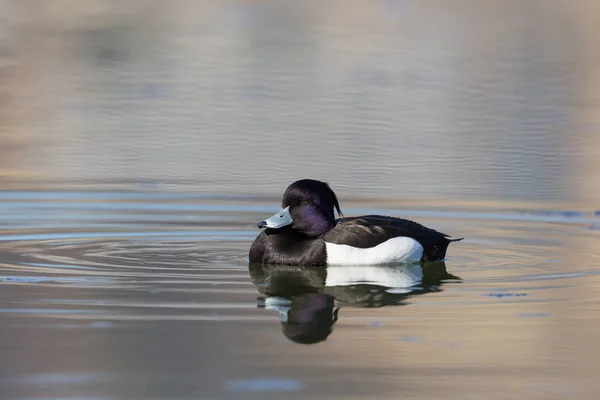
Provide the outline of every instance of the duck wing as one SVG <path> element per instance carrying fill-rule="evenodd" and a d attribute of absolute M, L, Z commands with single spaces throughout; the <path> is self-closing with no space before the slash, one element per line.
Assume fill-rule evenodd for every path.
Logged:
<path fill-rule="evenodd" d="M 442 259 L 450 242 L 463 239 L 452 239 L 447 235 L 413 221 L 394 217 L 374 215 L 356 217 L 350 217 L 337 220 L 337 225 L 322 237 L 328 243 L 347 245 L 358 248 L 369 248 L 374 247 L 390 239 L 397 237 L 410 237 L 420 243 L 424 249 L 423 261 L 428 261 Z"/>

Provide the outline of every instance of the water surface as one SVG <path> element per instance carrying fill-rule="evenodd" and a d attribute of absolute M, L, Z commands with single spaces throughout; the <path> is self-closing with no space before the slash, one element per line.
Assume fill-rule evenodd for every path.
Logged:
<path fill-rule="evenodd" d="M 600 221 L 593 213 L 573 213 L 543 210 L 445 209 L 441 215 L 415 204 L 393 209 L 375 208 L 355 200 L 347 215 L 370 212 L 409 216 L 444 231 L 463 234 L 468 239 L 451 247 L 445 265 L 314 269 L 256 267 L 247 263 L 247 249 L 257 233 L 255 222 L 276 208 L 277 198 L 264 200 L 152 192 L 0 192 L 2 231 L 0 279 L 2 296 L 0 344 L 3 356 L 2 385 L 6 398 L 259 398 L 267 392 L 285 392 L 293 398 L 346 396 L 395 398 L 398 392 L 434 398 L 450 393 L 497 393 L 496 398 L 527 393 L 538 399 L 580 394 L 594 386 L 595 338 L 600 326 L 595 316 L 598 279 L 597 227 Z M 305 325 L 288 328 L 281 321 Z M 304 339 L 316 344 L 297 344 Z M 316 336 L 305 339 L 311 329 Z"/>
<path fill-rule="evenodd" d="M 245 398 L 408 399 L 593 399 L 597 397 L 600 275 L 600 168 L 598 124 L 598 8 L 593 2 L 419 1 L 234 2 L 229 1 L 51 2 L 0 2 L 0 399 L 13 400 L 229 399 Z M 248 264 L 247 252 L 258 231 L 255 223 L 278 210 L 284 188 L 299 177 L 329 180 L 347 216 L 374 213 L 404 217 L 466 240 L 451 245 L 446 261 L 435 265 L 321 269 L 265 268 Z"/>

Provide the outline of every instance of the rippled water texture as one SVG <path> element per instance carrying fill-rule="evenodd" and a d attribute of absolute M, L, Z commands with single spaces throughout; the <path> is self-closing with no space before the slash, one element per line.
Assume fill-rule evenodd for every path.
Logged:
<path fill-rule="evenodd" d="M 600 136 L 598 132 L 598 41 L 600 8 L 593 2 L 419 1 L 237 2 L 61 0 L 0 2 L 0 400 L 257 399 L 271 398 L 384 399 L 596 399 L 598 391 L 600 312 Z M 318 268 L 249 266 L 247 252 L 258 231 L 255 223 L 278 210 L 283 189 L 293 180 L 310 177 L 329 181 L 347 216 L 375 213 L 410 218 L 465 241 L 451 244 L 445 262 L 420 265 Z"/>

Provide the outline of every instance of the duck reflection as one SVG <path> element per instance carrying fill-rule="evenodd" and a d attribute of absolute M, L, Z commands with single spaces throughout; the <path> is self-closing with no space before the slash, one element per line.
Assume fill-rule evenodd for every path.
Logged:
<path fill-rule="evenodd" d="M 338 310 L 335 306 L 335 302 L 332 296 L 322 293 L 306 293 L 291 296 L 288 298 L 276 296 L 268 297 L 264 299 L 264 303 L 260 302 L 258 306 L 264 306 L 264 308 L 277 311 L 281 322 L 282 332 L 288 339 L 294 342 L 304 344 L 313 344 L 326 340 L 328 336 L 332 333 L 333 326 L 337 320 Z"/>
<path fill-rule="evenodd" d="M 355 266 L 303 267 L 294 266 L 266 265 L 250 262 L 249 269 L 251 280 L 261 295 L 258 300 L 258 307 L 278 312 L 284 336 L 293 342 L 307 344 L 313 344 L 326 340 L 333 331 L 333 326 L 337 322 L 340 306 L 346 305 L 357 307 L 377 307 L 406 304 L 406 299 L 414 295 L 440 291 L 443 284 L 448 281 L 461 279 L 448 273 L 444 261 L 439 261 L 421 264 L 412 264 L 389 266 Z"/>
<path fill-rule="evenodd" d="M 333 326 L 337 320 L 337 310 L 334 298 L 323 291 L 326 281 L 326 269 L 322 267 L 272 266 L 251 263 L 249 268 L 252 281 L 262 295 L 258 301 L 258 306 L 278 313 L 281 322 L 282 332 L 288 339 L 296 343 L 311 344 L 323 341 L 331 334 Z"/>

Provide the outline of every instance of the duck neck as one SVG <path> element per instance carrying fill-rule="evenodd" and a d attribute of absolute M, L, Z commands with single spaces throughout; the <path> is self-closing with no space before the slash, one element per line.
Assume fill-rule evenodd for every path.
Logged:
<path fill-rule="evenodd" d="M 334 222 L 321 217 L 322 218 L 315 218 L 310 224 L 310 231 L 303 232 L 308 236 L 313 237 L 317 237 L 322 235 L 326 233 L 332 229 L 334 225 Z"/>

